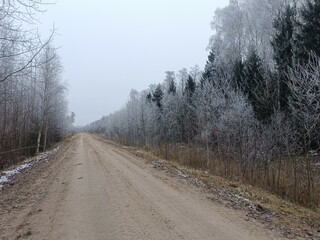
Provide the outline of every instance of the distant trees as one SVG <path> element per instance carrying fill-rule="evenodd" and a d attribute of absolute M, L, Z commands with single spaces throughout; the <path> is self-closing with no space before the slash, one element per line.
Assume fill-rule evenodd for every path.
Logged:
<path fill-rule="evenodd" d="M 39 1 L 31 0 L 23 1 L 3 1 L 0 5 L 0 168 L 7 164 L 9 159 L 15 159 L 14 155 L 1 154 L 13 150 L 20 150 L 11 154 L 24 155 L 28 155 L 46 149 L 47 145 L 59 139 L 69 131 L 68 129 L 72 125 L 71 120 L 67 115 L 67 104 L 65 96 L 65 86 L 62 82 L 62 70 L 60 61 L 55 49 L 51 43 L 53 38 L 54 30 L 51 36 L 44 42 L 39 38 L 39 34 L 33 30 L 37 21 L 35 18 L 35 14 L 42 11 L 42 7 L 45 2 Z"/>
<path fill-rule="evenodd" d="M 196 67 L 189 70 L 183 69 L 177 74 L 167 71 L 164 82 L 153 86 L 140 93 L 134 91 L 134 98 L 131 97 L 125 108 L 89 125 L 88 130 L 96 132 L 102 132 L 109 138 L 125 144 L 149 148 L 167 159 L 172 159 L 191 166 L 206 169 L 215 174 L 242 181 L 265 188 L 283 197 L 310 207 L 320 205 L 320 169 L 315 164 L 320 160 L 317 156 L 320 148 L 320 75 L 320 44 L 318 47 L 320 32 L 320 5 L 318 1 L 310 0 L 293 1 L 263 0 L 232 0 L 227 7 L 217 10 L 212 23 L 214 33 L 210 40 L 208 57 L 203 72 Z"/>

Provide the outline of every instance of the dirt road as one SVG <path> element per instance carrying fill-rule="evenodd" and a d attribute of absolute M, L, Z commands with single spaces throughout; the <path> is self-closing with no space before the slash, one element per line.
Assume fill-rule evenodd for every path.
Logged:
<path fill-rule="evenodd" d="M 1 239 L 50 239 L 54 240 L 63 239 L 92 240 L 135 239 L 139 240 L 148 239 L 190 239 L 241 240 L 276 239 L 275 234 L 263 229 L 258 223 L 245 221 L 239 214 L 206 199 L 196 187 L 184 184 L 154 169 L 143 160 L 123 150 L 117 148 L 94 136 L 87 134 L 77 134 L 62 146 L 57 156 L 49 162 L 23 175 L 10 187 L 3 190 L 0 203 L 1 224 L 0 231 Z M 16 205 L 9 207 L 14 201 Z"/>

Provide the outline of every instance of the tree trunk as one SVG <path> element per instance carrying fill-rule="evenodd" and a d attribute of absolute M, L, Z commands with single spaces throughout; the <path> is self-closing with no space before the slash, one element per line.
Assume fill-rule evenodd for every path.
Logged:
<path fill-rule="evenodd" d="M 40 153 L 39 152 L 40 146 L 41 137 L 42 129 L 42 123 L 39 129 L 37 139 L 37 143 L 36 154 Z"/>
<path fill-rule="evenodd" d="M 47 137 L 48 129 L 48 125 L 46 122 L 44 130 L 44 138 L 43 151 L 47 150 L 46 149 L 47 143 Z"/>

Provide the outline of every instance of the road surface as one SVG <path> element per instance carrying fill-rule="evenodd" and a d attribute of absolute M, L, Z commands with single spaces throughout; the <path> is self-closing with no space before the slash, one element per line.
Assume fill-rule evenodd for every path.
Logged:
<path fill-rule="evenodd" d="M 19 180 L 13 187 L 17 192 L 15 196 L 7 188 L 3 194 L 12 194 L 11 199 L 20 198 L 15 207 L 1 211 L 2 216 L 0 231 L 1 239 L 21 239 L 84 240 L 124 240 L 128 239 L 147 240 L 166 240 L 170 239 L 201 240 L 241 240 L 278 239 L 275 233 L 265 230 L 257 223 L 245 221 L 244 217 L 230 209 L 206 199 L 199 189 L 177 180 L 155 169 L 144 160 L 137 157 L 122 149 L 122 150 L 93 135 L 82 133 L 76 135 L 63 144 L 58 154 L 45 165 L 38 169 L 32 170 L 24 177 L 25 181 Z"/>

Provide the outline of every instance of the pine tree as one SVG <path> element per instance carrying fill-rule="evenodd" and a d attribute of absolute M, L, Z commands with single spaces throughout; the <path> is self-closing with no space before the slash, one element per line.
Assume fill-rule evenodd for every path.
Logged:
<path fill-rule="evenodd" d="M 298 24 L 298 32 L 296 38 L 297 47 L 295 52 L 296 58 L 298 63 L 304 64 L 308 63 L 309 55 L 312 51 L 316 56 L 320 56 L 320 0 L 306 0 L 305 4 L 302 7 L 300 11 L 301 20 Z"/>
<path fill-rule="evenodd" d="M 290 92 L 288 86 L 288 79 L 287 75 L 288 69 L 292 68 L 293 66 L 294 33 L 295 29 L 295 20 L 296 10 L 295 6 L 288 5 L 278 18 L 274 21 L 273 25 L 276 31 L 276 32 L 271 43 L 274 53 L 274 58 L 276 66 L 277 72 L 277 77 L 278 105 L 278 109 L 285 111 L 288 109 L 288 99 Z"/>

